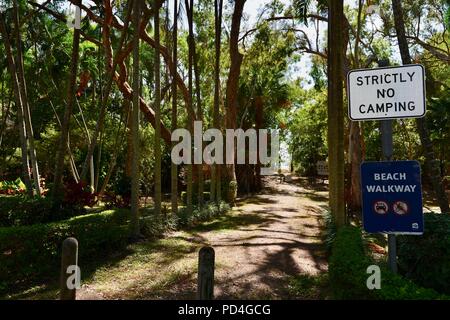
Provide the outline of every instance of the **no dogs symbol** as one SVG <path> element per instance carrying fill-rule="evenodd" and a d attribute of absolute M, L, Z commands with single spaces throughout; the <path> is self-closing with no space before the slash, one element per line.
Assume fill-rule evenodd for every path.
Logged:
<path fill-rule="evenodd" d="M 374 211 L 378 214 L 382 214 L 382 215 L 387 213 L 388 211 L 388 204 L 386 202 L 382 201 L 378 201 L 374 203 Z"/>

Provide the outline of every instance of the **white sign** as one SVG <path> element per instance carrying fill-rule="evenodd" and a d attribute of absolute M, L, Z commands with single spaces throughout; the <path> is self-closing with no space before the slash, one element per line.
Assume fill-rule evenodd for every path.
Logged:
<path fill-rule="evenodd" d="M 328 163 L 325 161 L 319 161 L 316 163 L 317 173 L 319 175 L 324 176 L 328 176 Z"/>
<path fill-rule="evenodd" d="M 349 111 L 349 116 L 353 121 L 386 119 L 407 118 L 419 118 L 424 116 L 426 111 L 425 90 L 425 71 L 423 66 L 418 64 L 395 67 L 391 67 L 371 69 L 351 70 L 347 76 L 347 80 Z"/>

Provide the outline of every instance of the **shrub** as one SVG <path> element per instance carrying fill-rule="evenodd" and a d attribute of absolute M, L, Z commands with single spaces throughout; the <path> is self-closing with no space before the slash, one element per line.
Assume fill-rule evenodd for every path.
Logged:
<path fill-rule="evenodd" d="M 226 201 L 231 204 L 234 205 L 237 197 L 237 192 L 238 186 L 237 181 L 230 181 L 228 184 L 227 191 L 226 195 L 227 193 Z"/>
<path fill-rule="evenodd" d="M 420 287 L 411 281 L 389 271 L 385 265 L 380 266 L 381 270 L 381 290 L 369 290 L 366 286 L 366 282 L 369 275 L 366 272 L 368 265 L 376 264 L 366 254 L 361 232 L 359 228 L 347 226 L 340 229 L 337 233 L 329 263 L 329 272 L 330 282 L 335 298 L 342 299 L 419 299 L 427 300 L 430 299 L 450 299 L 446 296 L 440 295 L 434 290 Z"/>
<path fill-rule="evenodd" d="M 68 237 L 74 237 L 78 239 L 80 245 L 79 252 L 79 260 L 82 264 L 87 260 L 112 251 L 124 246 L 127 242 L 128 232 L 127 224 L 129 211 L 119 210 L 115 211 L 111 210 L 106 212 L 76 217 L 65 221 L 46 224 L 37 224 L 30 226 L 23 226 L 0 228 L 0 285 L 4 288 L 35 280 L 39 277 L 45 277 L 51 275 L 58 276 L 62 242 Z"/>
<path fill-rule="evenodd" d="M 366 278 L 367 280 L 366 269 L 371 264 L 365 253 L 360 231 L 357 227 L 344 227 L 338 231 L 333 245 L 332 252 L 329 262 L 329 275 L 335 297 L 339 299 L 360 299 L 367 296 L 369 290 L 366 288 Z"/>
<path fill-rule="evenodd" d="M 17 180 L 11 181 L 0 181 L 0 194 L 12 195 L 16 194 L 20 194 L 25 192 L 26 187 L 25 185 L 20 178 L 15 179 Z"/>
<path fill-rule="evenodd" d="M 181 194 L 181 199 L 182 203 L 186 205 L 187 203 L 187 193 L 186 191 L 182 191 Z M 193 205 L 198 204 L 198 190 L 196 193 L 194 190 L 192 198 Z M 210 192 L 205 192 L 207 191 L 203 192 L 204 201 L 206 202 L 210 200 Z"/>
<path fill-rule="evenodd" d="M 83 181 L 78 182 L 72 181 L 65 184 L 64 197 L 63 205 L 70 207 L 82 209 L 85 206 L 93 207 L 96 202 L 96 195 L 92 193 L 92 191 L 87 183 Z"/>
<path fill-rule="evenodd" d="M 450 294 L 450 215 L 444 214 L 428 213 L 424 215 L 425 223 L 425 230 L 423 236 L 398 236 L 398 253 L 399 269 L 402 274 L 416 282 L 422 286 L 432 288 L 442 293 Z"/>
<path fill-rule="evenodd" d="M 62 220 L 84 213 L 84 209 L 76 209 L 69 207 L 62 207 L 62 209 L 58 211 L 53 210 L 53 205 L 50 198 L 35 197 L 31 198 L 25 195 L 20 195 L 22 196 L 0 197 L 0 227 L 30 225 L 38 223 L 45 223 Z"/>
<path fill-rule="evenodd" d="M 184 207 L 179 209 L 178 214 L 178 222 L 180 226 L 193 226 L 200 222 L 205 221 L 218 216 L 225 213 L 230 210 L 230 205 L 222 201 L 218 204 L 210 202 L 205 204 L 202 208 L 194 208 L 192 214 L 189 214 L 187 208 Z"/>
<path fill-rule="evenodd" d="M 162 237 L 166 232 L 176 230 L 178 221 L 177 217 L 171 214 L 166 216 L 160 215 L 158 216 L 154 215 L 142 217 L 140 221 L 141 230 L 141 234 L 148 239 L 154 239 Z"/>

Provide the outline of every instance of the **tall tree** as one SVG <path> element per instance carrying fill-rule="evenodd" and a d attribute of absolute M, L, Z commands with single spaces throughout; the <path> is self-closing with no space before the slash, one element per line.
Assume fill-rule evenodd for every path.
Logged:
<path fill-rule="evenodd" d="M 134 31 L 133 46 L 133 92 L 132 115 L 132 150 L 133 148 L 132 163 L 131 202 L 131 236 L 136 239 L 140 236 L 139 215 L 139 199 L 140 173 L 139 162 L 140 158 L 139 151 L 139 120 L 140 86 L 140 73 L 139 75 L 140 67 L 140 32 L 139 32 L 141 13 L 141 1 L 134 0 L 133 5 L 133 27 Z"/>
<path fill-rule="evenodd" d="M 172 162 L 171 165 L 171 210 L 173 214 L 177 214 L 178 210 L 178 170 L 177 165 Z M 178 1 L 174 0 L 173 42 L 173 50 L 172 54 L 173 64 L 177 69 L 177 63 L 178 37 Z M 171 122 L 171 127 L 172 131 L 177 130 L 177 90 L 176 75 L 172 75 L 172 99 Z M 172 148 L 176 146 L 176 142 L 172 142 Z"/>
<path fill-rule="evenodd" d="M 345 204 L 344 183 L 344 123 L 343 100 L 343 46 L 344 44 L 342 31 L 344 26 L 343 0 L 328 0 L 329 15 L 328 36 L 328 137 L 329 159 L 329 199 L 330 209 L 333 216 L 338 227 L 342 227 L 346 222 Z"/>
<path fill-rule="evenodd" d="M 20 25 L 19 20 L 19 10 L 17 0 L 15 0 L 13 8 L 14 16 L 15 33 L 17 56 L 16 62 L 20 91 L 23 110 L 23 114 L 26 133 L 29 146 L 29 152 L 31 165 L 33 173 L 33 180 L 35 185 L 34 187 L 38 196 L 41 196 L 40 179 L 39 168 L 37 160 L 34 139 L 34 133 L 31 118 L 31 114 L 24 71 L 23 50 Z"/>
<path fill-rule="evenodd" d="M 348 141 L 349 145 L 348 150 L 348 156 L 350 163 L 350 190 L 349 209 L 354 212 L 360 212 L 361 208 L 361 190 L 360 177 L 361 179 L 360 167 L 363 156 L 363 152 L 361 144 L 362 138 L 360 123 L 357 121 L 350 121 L 349 126 L 349 137 Z M 354 57 L 353 68 L 360 69 L 360 44 L 363 19 L 363 10 L 364 0 L 358 0 L 358 8 L 356 32 L 354 48 Z"/>
<path fill-rule="evenodd" d="M 16 107 L 17 107 L 18 123 L 21 146 L 22 168 L 22 176 L 29 196 L 33 196 L 33 190 L 31 180 L 28 153 L 28 146 L 24 118 L 23 105 L 20 90 L 19 80 L 18 80 L 16 64 L 13 54 L 10 40 L 6 25 L 4 12 L 0 12 L 0 31 L 4 45 L 7 58 L 8 68 L 12 81 Z"/>
<path fill-rule="evenodd" d="M 160 124 L 161 118 L 161 98 L 160 69 L 160 22 L 158 0 L 154 0 L 153 4 L 154 6 L 154 30 L 155 36 L 154 36 L 156 45 L 155 49 L 154 62 L 155 90 L 155 100 L 154 104 L 155 112 L 155 122 Z M 155 170 L 154 174 L 155 180 L 155 212 L 157 215 L 161 214 L 161 126 L 155 126 Z"/>
<path fill-rule="evenodd" d="M 119 55 L 123 53 L 123 46 L 126 39 L 127 34 L 131 18 L 131 13 L 130 2 L 127 2 L 124 26 L 119 42 L 118 49 L 117 49 L 112 62 L 112 66 L 106 65 L 107 81 L 105 89 L 101 98 L 101 105 L 100 109 L 99 116 L 93 136 L 90 144 L 89 145 L 87 154 L 84 162 L 82 168 L 81 175 L 81 179 L 85 180 L 88 168 L 88 164 L 93 158 L 93 156 L 99 135 L 103 130 L 104 122 L 106 114 L 107 107 L 109 103 L 111 91 L 118 62 Z"/>
<path fill-rule="evenodd" d="M 239 38 L 241 21 L 244 7 L 246 0 L 236 0 L 235 2 L 230 34 L 229 46 L 230 62 L 230 67 L 227 81 L 226 96 L 226 129 L 236 129 L 237 125 L 237 116 L 239 104 L 238 101 L 238 97 L 239 79 L 243 56 L 239 51 Z M 235 165 L 233 160 L 233 164 L 227 166 L 227 175 L 228 181 L 236 181 Z M 233 148 L 233 155 L 229 156 L 234 159 L 236 155 L 236 150 Z"/>
<path fill-rule="evenodd" d="M 188 103 L 190 108 L 192 109 L 193 103 L 193 0 L 185 0 L 185 5 L 187 13 L 189 34 L 188 32 L 188 86 L 189 94 Z M 187 166 L 187 208 L 188 214 L 192 214 L 193 206 L 193 167 L 190 162 Z M 190 114 L 188 114 L 188 129 L 192 137 L 193 129 L 193 120 Z"/>
<path fill-rule="evenodd" d="M 430 139 L 429 132 L 424 118 L 417 118 L 416 123 L 425 155 L 425 164 L 432 187 L 439 206 L 442 213 L 450 213 L 450 209 L 448 199 L 441 179 L 439 163 L 435 158 L 432 143 Z M 402 62 L 404 65 L 411 64 L 412 61 L 406 36 L 402 5 L 401 0 L 392 0 L 395 26 Z"/>
<path fill-rule="evenodd" d="M 223 0 L 215 0 L 214 6 L 215 36 L 215 54 L 214 77 L 214 94 L 213 119 L 213 127 L 219 130 L 220 126 L 219 118 L 220 104 L 220 71 L 221 49 L 221 33 Z M 210 197 L 211 201 L 220 201 L 221 195 L 221 170 L 220 165 L 214 163 L 211 170 L 211 174 Z"/>
<path fill-rule="evenodd" d="M 72 113 L 75 98 L 76 84 L 79 60 L 79 51 L 81 30 L 77 28 L 74 28 L 73 35 L 73 43 L 70 72 L 67 90 L 67 102 L 62 123 L 61 124 L 61 132 L 57 154 L 53 188 L 52 193 L 52 197 L 56 206 L 60 202 L 63 195 L 62 188 L 64 168 L 64 161 L 66 153 L 70 126 L 70 120 Z M 80 8 L 82 4 L 82 0 L 77 0 L 73 3 Z"/>
<path fill-rule="evenodd" d="M 192 43 L 193 57 L 193 65 L 195 78 L 196 100 L 196 106 L 197 120 L 203 122 L 203 114 L 201 94 L 201 87 L 200 83 L 201 81 L 200 76 L 200 72 L 198 62 L 198 55 L 196 47 L 196 41 L 194 36 L 192 33 L 192 40 L 191 38 Z M 198 189 L 198 202 L 200 207 L 204 206 L 203 205 L 204 199 L 204 182 L 203 165 L 203 161 L 198 167 L 197 173 Z M 201 150 L 203 150 L 203 141 L 202 139 Z M 193 20 L 193 8 L 191 8 L 192 12 L 191 13 Z"/>

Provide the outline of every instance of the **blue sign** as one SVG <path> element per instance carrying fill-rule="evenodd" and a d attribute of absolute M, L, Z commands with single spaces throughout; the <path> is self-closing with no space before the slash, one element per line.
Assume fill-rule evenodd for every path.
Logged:
<path fill-rule="evenodd" d="M 364 229 L 370 233 L 422 234 L 424 225 L 423 220 L 423 214 L 421 181 L 420 164 L 416 161 L 384 161 L 382 162 L 364 162 L 361 166 L 362 199 L 363 213 L 363 221 Z"/>

